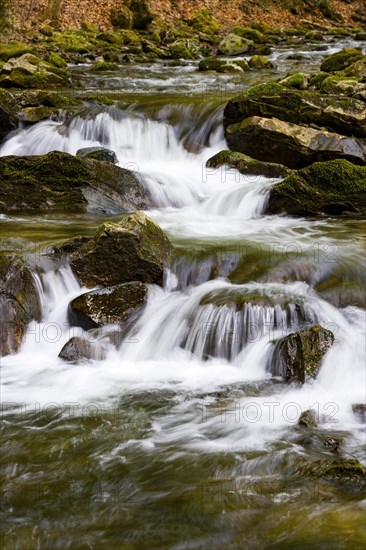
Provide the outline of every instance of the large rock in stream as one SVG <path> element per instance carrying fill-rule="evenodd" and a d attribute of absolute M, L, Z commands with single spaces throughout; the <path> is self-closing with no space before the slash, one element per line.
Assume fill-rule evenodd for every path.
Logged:
<path fill-rule="evenodd" d="M 233 150 L 253 156 L 260 161 L 283 164 L 291 168 L 300 168 L 318 161 L 326 161 L 340 158 L 348 160 L 361 165 L 366 164 L 366 141 L 364 140 L 282 121 L 276 118 L 267 118 L 255 116 L 244 119 L 241 123 L 229 125 L 226 129 L 226 139 Z"/>
<path fill-rule="evenodd" d="M 364 102 L 353 98 L 320 93 L 316 91 L 301 90 L 287 87 L 275 81 L 251 87 L 242 94 L 230 100 L 224 109 L 224 125 L 229 148 L 246 153 L 246 151 L 237 148 L 238 141 L 234 131 L 228 131 L 231 125 L 240 123 L 247 118 L 255 116 L 267 118 L 275 118 L 296 124 L 313 124 L 347 136 L 366 137 L 366 111 Z"/>
<path fill-rule="evenodd" d="M 274 353 L 271 369 L 272 374 L 283 377 L 287 382 L 291 382 L 295 381 L 303 383 L 309 378 L 315 378 L 319 371 L 321 363 L 325 355 L 334 342 L 334 336 L 332 332 L 318 325 L 307 329 L 293 333 L 277 341 Z"/>
<path fill-rule="evenodd" d="M 29 322 L 33 320 L 40 321 L 41 317 L 41 307 L 36 285 L 30 268 L 25 261 L 19 258 L 2 254 L 0 257 L 0 317 L 1 321 L 0 342 L 0 356 L 17 352 L 25 334 Z"/>
<path fill-rule="evenodd" d="M 360 217 L 366 215 L 366 167 L 357 166 L 344 160 L 336 160 L 332 161 L 315 163 L 289 176 L 281 182 L 274 185 L 271 190 L 266 210 L 267 214 L 280 214 L 285 213 L 289 215 L 310 217 L 323 216 L 336 216 L 344 214 Z"/>
<path fill-rule="evenodd" d="M 68 312 L 68 319 L 71 326 L 79 326 L 86 330 L 100 327 L 107 324 L 121 323 L 126 320 L 140 309 L 146 301 L 147 295 L 147 287 L 142 283 L 134 281 L 88 292 L 81 295 L 70 302 Z"/>
<path fill-rule="evenodd" d="M 14 156 L 0 157 L 0 211 L 4 213 L 23 212 L 101 212 L 122 213 L 149 208 L 153 205 L 149 194 L 142 186 L 139 180 L 133 172 L 107 163 L 91 159 L 78 157 L 65 153 L 55 151 L 45 155 L 37 156 Z"/>
<path fill-rule="evenodd" d="M 137 281 L 148 283 L 162 284 L 163 280 L 164 267 L 171 259 L 173 248 L 168 238 L 158 225 L 151 220 L 142 212 L 137 212 L 123 218 L 118 223 L 108 222 L 101 225 L 93 238 L 76 238 L 61 245 L 56 251 L 70 253 L 70 266 L 85 286 L 92 287 L 96 285 L 107 286 L 112 286 L 128 282 Z"/>

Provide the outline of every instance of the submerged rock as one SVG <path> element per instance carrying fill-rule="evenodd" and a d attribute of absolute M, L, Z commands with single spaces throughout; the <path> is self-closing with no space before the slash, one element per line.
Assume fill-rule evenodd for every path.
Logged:
<path fill-rule="evenodd" d="M 40 321 L 41 317 L 41 307 L 36 284 L 29 266 L 20 258 L 4 255 L 0 255 L 0 316 L 1 320 L 0 349 L 0 356 L 15 353 L 19 348 L 27 328 L 29 322 L 33 320 Z"/>
<path fill-rule="evenodd" d="M 208 168 L 216 168 L 225 165 L 235 168 L 242 174 L 255 175 L 260 175 L 271 178 L 285 177 L 293 172 L 286 166 L 279 164 L 259 161 L 241 153 L 225 150 L 218 153 L 209 159 L 206 164 Z"/>
<path fill-rule="evenodd" d="M 148 283 L 162 284 L 164 267 L 170 259 L 173 251 L 172 245 L 160 227 L 151 220 L 142 212 L 137 212 L 123 218 L 117 223 L 109 222 L 101 225 L 93 238 L 87 240 L 75 251 L 70 255 L 70 264 L 72 269 L 84 284 L 89 287 L 97 285 L 112 286 L 127 282 L 136 281 Z M 63 246 L 70 247 L 70 241 Z"/>
<path fill-rule="evenodd" d="M 67 362 L 78 362 L 84 360 L 103 360 L 106 356 L 106 352 L 104 348 L 96 343 L 90 341 L 84 338 L 80 337 L 72 337 L 63 347 L 58 356 L 60 358 Z"/>
<path fill-rule="evenodd" d="M 236 143 L 230 141 L 231 135 L 226 131 L 231 125 L 239 123 L 249 117 L 256 116 L 268 118 L 274 117 L 281 120 L 297 124 L 314 124 L 320 127 L 325 127 L 332 131 L 345 135 L 361 137 L 366 137 L 366 111 L 364 102 L 356 99 L 342 96 L 338 97 L 328 94 L 322 94 L 316 91 L 302 90 L 288 87 L 277 82 L 270 82 L 266 84 L 260 84 L 248 89 L 242 94 L 230 100 L 224 109 L 224 124 L 230 148 L 235 148 Z"/>
<path fill-rule="evenodd" d="M 86 330 L 99 327 L 108 324 L 120 323 L 128 319 L 132 314 L 137 312 L 145 303 L 147 295 L 147 287 L 142 283 L 134 281 L 88 292 L 72 300 L 69 305 L 68 315 L 68 319 L 71 326 L 79 326 Z"/>
<path fill-rule="evenodd" d="M 0 158 L 0 179 L 2 183 L 0 190 L 0 212 L 40 212 L 44 211 L 75 212 L 129 212 L 142 208 L 148 208 L 153 205 L 148 194 L 142 187 L 136 176 L 130 171 L 97 160 L 77 157 L 64 153 L 54 151 L 46 155 L 36 156 L 9 156 Z"/>
<path fill-rule="evenodd" d="M 115 152 L 107 148 L 103 147 L 89 147 L 80 149 L 76 152 L 76 156 L 107 162 L 111 164 L 117 164 L 118 160 Z"/>
<path fill-rule="evenodd" d="M 251 156 L 263 161 L 283 164 L 291 168 L 300 168 L 318 161 L 326 161 L 336 159 L 345 159 L 361 165 L 366 164 L 366 140 L 345 136 L 331 132 L 316 129 L 282 121 L 276 118 L 267 118 L 254 116 L 245 119 L 241 122 L 226 127 L 226 139 L 231 149 Z"/>
<path fill-rule="evenodd" d="M 307 378 L 315 378 L 318 374 L 321 362 L 324 356 L 334 342 L 334 336 L 332 332 L 318 325 L 311 328 L 293 333 L 277 341 L 275 347 L 274 356 L 274 365 L 272 365 L 272 374 L 283 377 L 288 382 L 296 381 L 301 383 L 305 382 Z"/>
<path fill-rule="evenodd" d="M 345 213 L 359 216 L 366 215 L 366 167 L 356 166 L 349 162 L 342 160 L 336 160 L 327 162 L 317 163 L 302 169 L 295 174 L 289 176 L 284 181 L 274 185 L 271 190 L 266 210 L 267 214 L 277 214 L 284 213 L 295 216 L 315 216 L 324 215 L 331 216 Z"/>
<path fill-rule="evenodd" d="M 302 475 L 309 477 L 353 486 L 358 489 L 364 489 L 366 486 L 366 470 L 357 459 L 343 459 L 345 458 L 337 460 L 320 460 L 312 462 L 300 468 L 299 473 Z"/>

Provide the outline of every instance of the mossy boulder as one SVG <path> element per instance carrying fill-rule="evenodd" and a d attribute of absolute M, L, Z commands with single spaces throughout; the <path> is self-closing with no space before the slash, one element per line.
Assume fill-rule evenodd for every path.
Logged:
<path fill-rule="evenodd" d="M 137 313 L 145 303 L 147 298 L 147 287 L 141 282 L 134 281 L 85 293 L 70 302 L 68 310 L 68 320 L 71 326 L 79 326 L 86 330 L 103 326 L 103 325 L 121 323 Z"/>
<path fill-rule="evenodd" d="M 360 82 L 366 82 L 366 56 L 361 60 L 359 60 L 354 63 L 350 65 L 342 71 L 339 72 L 339 75 L 341 75 L 345 77 L 354 77 Z"/>
<path fill-rule="evenodd" d="M 298 422 L 298 426 L 303 426 L 307 428 L 313 428 L 317 426 L 317 418 L 316 411 L 313 409 L 308 409 L 310 410 L 303 411 L 300 416 Z"/>
<path fill-rule="evenodd" d="M 191 52 L 188 48 L 185 42 L 181 41 L 176 41 L 169 46 L 169 50 L 170 56 L 173 59 L 191 59 L 194 57 L 193 56 Z"/>
<path fill-rule="evenodd" d="M 0 356 L 17 352 L 21 344 L 29 322 L 33 320 L 41 321 L 41 307 L 36 284 L 30 268 L 24 260 L 18 257 L 0 254 L 0 314 L 1 320 L 0 343 Z"/>
<path fill-rule="evenodd" d="M 8 132 L 16 128 L 17 116 L 17 102 L 14 96 L 9 92 L 0 88 L 0 142 L 2 141 Z"/>
<path fill-rule="evenodd" d="M 297 124 L 314 124 L 345 135 L 361 137 L 366 137 L 366 113 L 364 102 L 353 98 L 343 97 L 336 97 L 314 91 L 289 88 L 277 82 L 270 82 L 251 87 L 242 94 L 230 100 L 224 109 L 224 128 L 237 123 L 248 117 L 257 116 L 269 118 L 274 117 Z"/>
<path fill-rule="evenodd" d="M 250 70 L 247 60 L 241 60 L 229 61 L 217 58 L 206 58 L 199 63 L 199 71 L 214 71 L 220 73 L 240 73 L 245 72 Z"/>
<path fill-rule="evenodd" d="M 100 344 L 81 337 L 72 337 L 63 347 L 60 352 L 58 357 L 64 360 L 65 362 L 74 363 L 80 362 L 84 360 L 88 361 L 93 360 L 102 360 L 106 358 L 106 351 Z"/>
<path fill-rule="evenodd" d="M 357 459 L 349 459 L 341 458 L 337 460 L 318 460 L 305 465 L 300 468 L 298 472 L 300 475 L 337 484 L 348 485 L 360 490 L 364 490 L 366 487 L 366 470 Z"/>
<path fill-rule="evenodd" d="M 296 174 L 291 175 L 282 182 L 274 185 L 271 190 L 266 212 L 270 214 L 288 213 L 288 215 L 309 217 L 339 215 L 345 213 L 362 216 L 366 216 L 366 167 L 360 167 L 343 160 L 316 163 L 301 170 Z"/>
<path fill-rule="evenodd" d="M 113 164 L 117 164 L 118 160 L 115 152 L 107 148 L 101 147 L 88 147 L 80 149 L 76 152 L 76 156 L 87 158 L 110 163 Z"/>
<path fill-rule="evenodd" d="M 237 55 L 243 53 L 247 53 L 252 51 L 254 45 L 253 41 L 243 38 L 233 33 L 230 33 L 219 42 L 218 48 L 219 52 L 225 55 L 230 56 Z"/>
<path fill-rule="evenodd" d="M 130 212 L 140 208 L 148 208 L 152 206 L 152 202 L 146 191 L 142 189 L 139 181 L 132 172 L 107 163 L 92 159 L 76 157 L 68 154 L 54 151 L 46 155 L 36 156 L 14 156 L 0 157 L 0 180 L 2 184 L 0 190 L 0 211 L 4 213 L 17 212 L 115 212 Z"/>
<path fill-rule="evenodd" d="M 110 19 L 112 24 L 114 28 L 130 29 L 133 25 L 133 21 L 134 17 L 132 11 L 125 5 L 121 5 L 117 7 L 112 7 L 110 14 Z"/>
<path fill-rule="evenodd" d="M 291 74 L 285 78 L 280 81 L 281 84 L 287 87 L 294 88 L 301 90 L 304 90 L 308 88 L 309 84 L 309 75 L 305 74 L 301 72 L 298 72 Z"/>
<path fill-rule="evenodd" d="M 100 61 L 102 62 L 97 62 L 93 64 L 91 70 L 95 72 L 112 71 L 117 71 L 119 67 L 116 63 L 104 61 Z"/>
<path fill-rule="evenodd" d="M 353 48 L 345 48 L 340 51 L 330 55 L 325 58 L 321 64 L 320 70 L 326 72 L 335 72 L 343 70 L 357 61 L 362 59 L 365 57 L 361 50 Z"/>
<path fill-rule="evenodd" d="M 366 141 L 358 138 L 354 138 L 330 132 L 290 123 L 274 118 L 267 118 L 254 116 L 248 118 L 237 124 L 232 124 L 226 128 L 226 139 L 229 146 L 233 150 L 256 158 L 261 161 L 278 163 L 295 169 L 303 167 L 318 161 L 324 161 L 336 159 L 346 159 L 360 165 L 366 164 Z"/>
<path fill-rule="evenodd" d="M 237 169 L 241 174 L 256 175 L 260 175 L 271 178 L 287 177 L 293 171 L 283 165 L 272 163 L 262 162 L 241 153 L 225 150 L 216 154 L 207 161 L 206 166 L 210 168 L 217 168 L 225 165 Z"/>
<path fill-rule="evenodd" d="M 250 70 L 249 64 L 245 59 L 232 61 L 228 61 L 217 57 L 204 58 L 206 59 L 201 60 L 198 67 L 200 71 L 214 71 L 220 73 L 228 73 L 245 72 Z"/>
<path fill-rule="evenodd" d="M 187 21 L 188 25 L 198 32 L 203 33 L 207 35 L 213 35 L 217 34 L 220 30 L 220 25 L 216 18 L 211 14 L 209 10 L 204 8 L 199 10 L 195 11 L 192 18 Z"/>
<path fill-rule="evenodd" d="M 49 62 L 53 64 L 55 67 L 60 68 L 67 68 L 68 64 L 67 63 L 61 56 L 56 53 L 52 51 L 49 54 Z"/>
<path fill-rule="evenodd" d="M 25 54 L 33 52 L 33 48 L 28 45 L 17 41 L 13 41 L 8 44 L 0 45 L 0 60 L 7 61 L 12 58 L 20 57 Z"/>
<path fill-rule="evenodd" d="M 258 30 L 253 28 L 247 27 L 243 27 L 239 25 L 235 25 L 231 32 L 239 36 L 260 44 L 268 42 L 269 38 L 265 34 Z"/>
<path fill-rule="evenodd" d="M 44 61 L 34 55 L 27 53 L 18 58 L 10 58 L 0 71 L 0 86 L 10 88 L 45 88 L 64 87 L 69 85 L 70 73 L 64 69 L 58 68 L 52 64 Z"/>
<path fill-rule="evenodd" d="M 323 80 L 320 88 L 322 92 L 334 94 L 342 94 L 342 93 L 347 95 L 352 94 L 359 89 L 359 84 L 357 78 L 353 77 L 335 76 L 330 76 Z"/>
<path fill-rule="evenodd" d="M 149 0 L 128 0 L 125 4 L 132 13 L 133 17 L 133 28 L 140 30 L 146 29 L 149 24 L 153 21 L 154 17 Z"/>
<path fill-rule="evenodd" d="M 304 383 L 307 379 L 316 377 L 319 371 L 323 358 L 334 342 L 334 336 L 332 332 L 318 325 L 313 327 L 293 333 L 277 341 L 275 347 L 273 358 L 273 364 L 271 368 L 272 374 L 283 377 L 286 382 L 297 382 Z"/>
<path fill-rule="evenodd" d="M 253 55 L 249 60 L 249 67 L 257 70 L 272 69 L 274 66 L 270 60 L 266 57 L 262 55 Z"/>
<path fill-rule="evenodd" d="M 162 284 L 164 267 L 170 260 L 173 251 L 172 246 L 164 232 L 142 212 L 137 212 L 123 218 L 117 223 L 108 222 L 101 225 L 93 238 L 86 241 L 75 251 L 70 255 L 70 264 L 72 269 L 85 286 L 92 287 L 96 285 L 111 286 L 133 281 L 138 281 L 148 283 Z M 73 242 L 65 244 L 70 248 Z"/>

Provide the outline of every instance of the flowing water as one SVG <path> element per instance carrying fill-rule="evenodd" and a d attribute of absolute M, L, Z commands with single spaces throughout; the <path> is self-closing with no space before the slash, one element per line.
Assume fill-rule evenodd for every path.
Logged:
<path fill-rule="evenodd" d="M 365 428 L 352 413 L 352 404 L 365 402 L 365 347 L 364 234 L 361 220 L 309 220 L 263 215 L 269 190 L 277 180 L 245 176 L 227 168 L 206 169 L 206 159 L 226 147 L 221 121 L 225 100 L 253 82 L 254 75 L 228 76 L 201 75 L 193 62 L 178 66 L 134 65 L 103 81 L 88 72 L 88 67 L 74 68 L 81 87 L 102 90 L 117 98 L 115 107 L 91 107 L 76 113 L 65 113 L 64 120 L 44 121 L 15 133 L 1 146 L 0 155 L 36 155 L 58 150 L 75 154 L 78 148 L 103 144 L 116 152 L 120 166 L 136 171 L 158 206 L 147 214 L 165 229 L 176 249 L 175 260 L 166 274 L 164 288 L 149 286 L 147 306 L 130 330 L 122 335 L 118 350 L 111 344 L 108 331 L 85 333 L 67 323 L 68 302 L 84 291 L 68 266 L 49 254 L 51 245 L 70 236 L 91 234 L 106 217 L 98 213 L 81 215 L 3 216 L 1 249 L 25 253 L 32 264 L 44 314 L 41 323 L 32 322 L 19 353 L 2 358 L 2 494 L 4 548 L 44 549 L 237 548 L 363 548 L 366 541 L 365 521 L 365 494 L 358 488 L 308 480 L 295 474 L 306 461 L 335 457 L 325 444 L 329 437 L 341 439 L 341 455 L 365 462 Z M 324 360 L 317 380 L 302 386 L 284 384 L 275 368 L 273 340 L 317 322 L 333 331 L 336 341 Z M 65 364 L 57 355 L 71 336 L 84 335 L 101 345 L 106 358 L 73 365 Z M 316 410 L 320 424 L 313 432 L 296 426 L 300 413 L 310 407 Z M 273 56 L 283 73 L 300 65 L 287 59 L 290 50 L 279 50 Z M 315 70 L 324 52 L 304 50 L 308 70 Z M 107 219 L 120 219 L 111 208 Z"/>

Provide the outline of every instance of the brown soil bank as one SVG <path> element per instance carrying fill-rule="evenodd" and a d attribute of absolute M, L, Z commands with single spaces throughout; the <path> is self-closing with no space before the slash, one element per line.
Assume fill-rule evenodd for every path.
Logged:
<path fill-rule="evenodd" d="M 149 0 L 150 7 L 156 16 L 170 22 L 179 19 L 191 18 L 196 9 L 206 8 L 223 25 L 231 25 L 235 23 L 266 23 L 273 27 L 287 27 L 296 26 L 305 22 L 313 23 L 326 27 L 337 24 L 338 25 L 364 26 L 366 21 L 366 5 L 365 0 Z M 8 5 L 11 12 L 16 26 L 22 27 L 53 19 L 57 19 L 63 28 L 75 29 L 80 27 L 80 22 L 85 21 L 103 29 L 111 27 L 110 14 L 112 8 L 119 7 L 127 2 L 120 0 L 1 0 L 0 4 L 4 6 Z M 0 11 L 8 8 L 0 6 Z"/>

